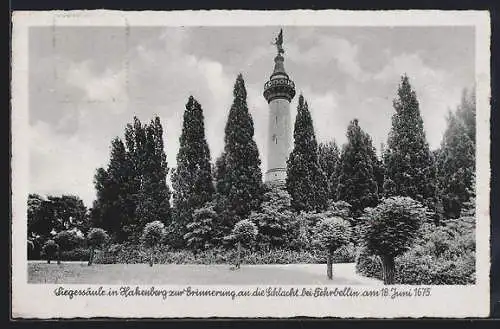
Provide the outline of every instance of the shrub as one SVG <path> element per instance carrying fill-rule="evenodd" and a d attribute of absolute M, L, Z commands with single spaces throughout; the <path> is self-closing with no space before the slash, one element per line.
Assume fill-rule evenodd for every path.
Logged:
<path fill-rule="evenodd" d="M 245 219 L 237 222 L 234 227 L 231 233 L 228 237 L 228 241 L 229 240 L 239 243 L 246 246 L 250 246 L 254 244 L 257 236 L 258 232 L 257 226 L 251 221 L 247 219 Z"/>
<path fill-rule="evenodd" d="M 342 246 L 333 252 L 333 263 L 350 263 L 355 262 L 356 252 L 356 251 L 355 247 L 353 243 L 349 243 L 349 244 Z"/>
<path fill-rule="evenodd" d="M 164 224 L 159 221 L 154 221 L 145 225 L 143 232 L 142 238 L 141 239 L 144 246 L 153 249 L 157 246 L 164 240 L 166 232 Z M 153 267 L 154 259 L 154 252 L 151 250 L 149 264 Z"/>
<path fill-rule="evenodd" d="M 107 232 L 100 228 L 91 228 L 88 233 L 87 236 L 87 243 L 90 248 L 90 250 L 88 260 L 88 265 L 92 265 L 93 260 L 95 252 L 94 251 L 95 249 L 101 247 L 108 239 L 108 237 Z"/>
<path fill-rule="evenodd" d="M 183 236 L 187 246 L 194 250 L 201 250 L 210 248 L 214 243 L 213 239 L 214 229 L 217 224 L 218 215 L 213 209 L 213 205 L 210 203 L 204 206 L 204 207 L 194 210 L 192 217 L 192 221 L 186 225 L 187 233 Z"/>
<path fill-rule="evenodd" d="M 256 225 L 252 221 L 248 219 L 244 219 L 237 222 L 234 227 L 231 233 L 228 237 L 228 240 L 232 241 L 237 243 L 237 247 L 236 268 L 239 268 L 241 263 L 241 256 L 242 252 L 241 250 L 242 246 L 253 247 L 258 234 L 258 230 Z"/>
<path fill-rule="evenodd" d="M 397 259 L 396 263 L 397 273 L 396 281 L 400 284 L 440 285 L 459 285 L 474 284 L 475 280 L 475 258 L 467 256 L 462 259 L 455 261 L 439 259 L 437 260 L 429 255 L 416 258 L 410 253 L 403 255 Z"/>
<path fill-rule="evenodd" d="M 55 241 L 59 246 L 58 264 L 62 261 L 61 256 L 62 258 L 62 252 L 71 250 L 77 247 L 82 246 L 84 242 L 84 237 L 80 236 L 78 231 L 72 230 L 67 230 L 63 231 L 59 231 L 54 238 Z"/>
<path fill-rule="evenodd" d="M 293 250 L 307 250 L 311 249 L 311 245 L 312 235 L 309 228 L 307 219 L 302 215 L 291 217 L 290 220 L 289 231 L 287 232 L 288 238 L 288 247 Z"/>
<path fill-rule="evenodd" d="M 382 266 L 379 256 L 373 255 L 368 252 L 366 248 L 362 248 L 357 256 L 355 268 L 357 273 L 369 277 L 376 278 L 383 281 Z"/>
<path fill-rule="evenodd" d="M 290 244 L 293 214 L 291 207 L 291 197 L 282 185 L 269 184 L 266 186 L 268 191 L 263 196 L 263 200 L 259 211 L 253 211 L 248 218 L 257 225 L 258 233 L 257 240 L 257 244 L 271 248 L 281 248 Z"/>
<path fill-rule="evenodd" d="M 83 237 L 80 236 L 77 231 L 73 230 L 65 230 L 63 231 L 59 231 L 54 238 L 55 242 L 59 245 L 61 250 L 69 250 L 82 246 L 84 241 Z"/>
<path fill-rule="evenodd" d="M 147 223 L 144 228 L 142 238 L 142 243 L 147 247 L 154 247 L 160 244 L 163 240 L 165 236 L 166 232 L 164 224 L 159 221 L 152 221 L 154 222 Z"/>
<path fill-rule="evenodd" d="M 62 251 L 60 257 L 61 261 L 87 261 L 89 258 L 90 254 L 90 250 L 86 248 L 77 247 L 77 248 L 70 250 L 66 251 Z"/>
<path fill-rule="evenodd" d="M 91 228 L 88 233 L 87 236 L 87 244 L 92 247 L 96 248 L 100 247 L 107 241 L 109 237 L 105 230 L 101 228 Z"/>
<path fill-rule="evenodd" d="M 47 257 L 47 261 L 50 265 L 50 262 L 54 257 L 56 253 L 59 249 L 60 248 L 58 244 L 53 240 L 48 240 L 44 245 L 42 250 L 43 254 Z"/>
<path fill-rule="evenodd" d="M 41 259 L 42 249 L 45 242 L 46 242 L 42 237 L 38 236 L 30 236 L 32 237 L 28 237 L 28 259 L 31 260 L 37 260 Z"/>

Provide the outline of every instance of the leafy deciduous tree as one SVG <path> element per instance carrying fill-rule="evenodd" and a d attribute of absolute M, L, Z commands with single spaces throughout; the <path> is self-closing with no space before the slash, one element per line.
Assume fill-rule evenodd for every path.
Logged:
<path fill-rule="evenodd" d="M 327 275 L 328 279 L 332 280 L 333 272 L 333 253 L 341 247 L 346 245 L 350 242 L 351 228 L 349 222 L 339 217 L 331 217 L 329 218 L 325 218 L 318 222 L 315 228 L 315 243 L 323 249 L 327 251 Z"/>
<path fill-rule="evenodd" d="M 418 231 L 426 216 L 426 209 L 418 202 L 408 197 L 392 197 L 383 200 L 376 208 L 367 208 L 365 215 L 365 224 L 363 235 L 367 250 L 372 253 L 381 257 L 382 261 L 384 284 L 394 284 L 394 261 L 395 257 L 403 254 L 411 245 L 411 244 L 418 235 Z"/>
<path fill-rule="evenodd" d="M 241 248 L 245 246 L 249 247 L 253 245 L 258 234 L 258 228 L 253 222 L 248 219 L 244 219 L 237 222 L 234 227 L 231 233 L 227 238 L 227 239 L 237 243 L 237 257 L 236 268 L 240 268 L 241 260 Z"/>
<path fill-rule="evenodd" d="M 87 243 L 90 249 L 90 254 L 88 264 L 89 266 L 92 265 L 95 253 L 95 249 L 101 247 L 108 239 L 108 235 L 103 229 L 99 228 L 91 228 L 88 233 L 87 236 Z"/>

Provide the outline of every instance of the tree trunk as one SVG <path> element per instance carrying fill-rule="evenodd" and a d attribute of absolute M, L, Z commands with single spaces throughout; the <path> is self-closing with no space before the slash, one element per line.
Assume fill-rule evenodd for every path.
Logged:
<path fill-rule="evenodd" d="M 154 255 L 154 251 L 152 250 L 151 252 L 149 264 L 151 268 L 153 265 L 154 257 L 153 259 Z"/>
<path fill-rule="evenodd" d="M 382 262 L 383 278 L 385 286 L 386 285 L 390 285 L 394 284 L 394 277 L 395 267 L 394 258 L 391 256 L 381 256 Z"/>
<path fill-rule="evenodd" d="M 94 249 L 92 246 L 90 249 L 90 254 L 88 264 L 88 266 L 91 266 L 93 264 L 94 254 Z"/>
<path fill-rule="evenodd" d="M 238 269 L 240 268 L 241 260 L 241 242 L 238 242 L 237 245 L 237 257 L 236 268 Z"/>
<path fill-rule="evenodd" d="M 51 259 L 49 257 L 47 260 L 47 264 L 50 264 L 51 263 Z"/>
<path fill-rule="evenodd" d="M 59 249 L 58 253 L 58 257 L 57 264 L 61 264 L 62 253 L 60 249 Z"/>
<path fill-rule="evenodd" d="M 332 280 L 333 274 L 333 255 L 332 251 L 328 251 L 327 260 L 327 276 L 329 280 Z"/>

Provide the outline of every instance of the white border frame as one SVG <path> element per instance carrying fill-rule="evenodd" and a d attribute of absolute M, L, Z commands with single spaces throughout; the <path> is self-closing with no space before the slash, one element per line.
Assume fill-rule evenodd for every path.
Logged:
<path fill-rule="evenodd" d="M 12 315 L 17 318 L 126 317 L 243 317 L 290 317 L 295 316 L 326 317 L 455 317 L 485 317 L 489 315 L 490 227 L 489 208 L 490 152 L 490 20 L 488 11 L 448 11 L 426 10 L 371 11 L 309 10 L 283 11 L 184 11 L 162 12 L 155 11 L 127 12 L 101 10 L 85 11 L 13 12 L 12 54 L 12 294 Z M 53 291 L 58 285 L 39 285 L 27 283 L 27 269 L 26 246 L 27 227 L 26 223 L 29 168 L 26 130 L 28 123 L 28 29 L 32 26 L 52 26 L 52 24 L 70 26 L 190 26 L 282 26 L 286 25 L 319 26 L 475 26 L 476 33 L 475 54 L 477 114 L 477 202 L 476 207 L 477 219 L 476 244 L 477 260 L 477 284 L 472 286 L 432 286 L 432 296 L 424 298 L 377 299 L 303 298 L 249 298 L 235 299 L 218 297 L 161 299 L 162 298 L 76 297 L 71 300 L 54 296 Z M 88 285 L 63 285 L 67 288 L 84 288 Z M 157 286 L 163 288 L 174 286 Z"/>

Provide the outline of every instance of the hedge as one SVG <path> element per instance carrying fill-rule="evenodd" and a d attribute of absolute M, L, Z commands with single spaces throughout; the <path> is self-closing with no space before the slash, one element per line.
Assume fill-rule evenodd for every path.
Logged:
<path fill-rule="evenodd" d="M 236 260 L 236 250 L 219 248 L 202 251 L 195 253 L 189 250 L 173 251 L 166 248 L 162 248 L 155 251 L 154 256 L 155 263 L 160 264 L 230 264 Z M 243 264 L 288 264 L 307 263 L 311 264 L 322 263 L 326 263 L 326 253 L 317 251 L 295 251 L 289 250 L 278 249 L 267 251 L 256 251 L 244 250 L 242 256 Z M 117 264 L 124 263 L 128 264 L 141 263 L 147 263 L 149 259 L 149 251 L 143 247 L 135 245 L 113 245 L 95 255 L 95 264 Z M 350 245 L 338 250 L 334 255 L 334 263 L 354 262 L 354 246 Z"/>
<path fill-rule="evenodd" d="M 67 251 L 62 251 L 61 254 L 61 261 L 88 261 L 90 256 L 90 250 L 86 248 L 75 248 L 75 249 Z M 41 260 L 47 260 L 47 259 L 46 255 L 42 252 L 40 256 Z M 60 256 L 56 253 L 52 258 L 51 260 L 56 261 L 59 257 Z"/>

